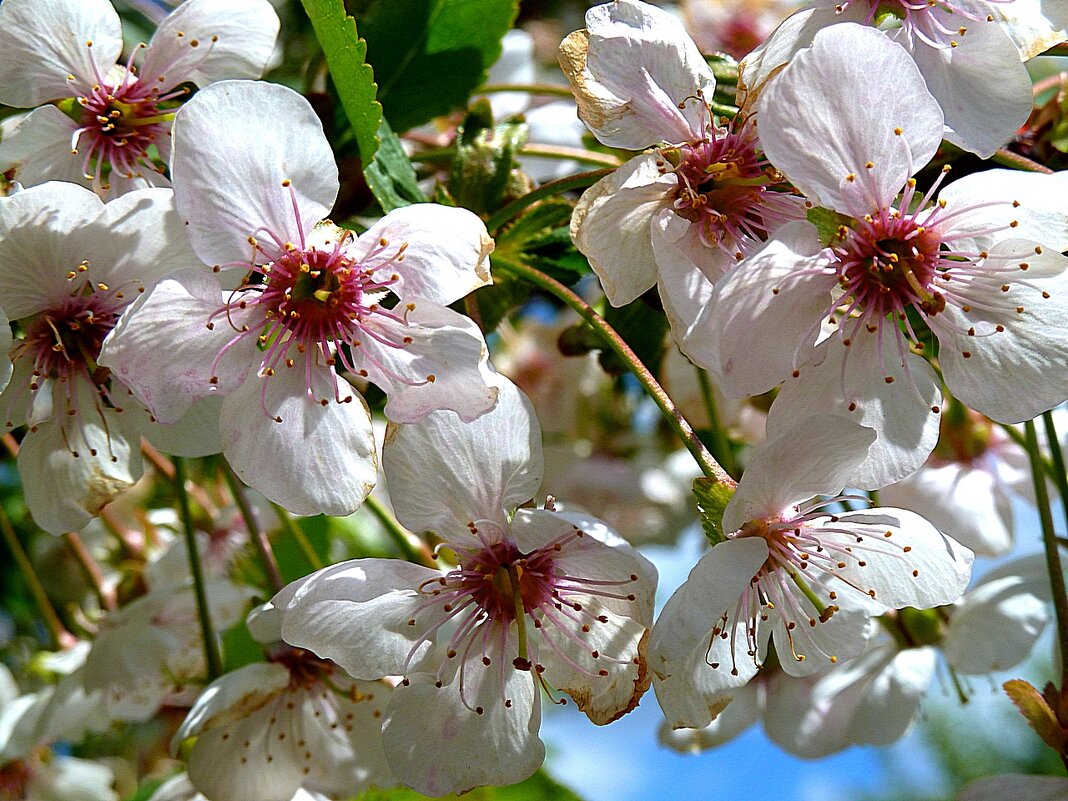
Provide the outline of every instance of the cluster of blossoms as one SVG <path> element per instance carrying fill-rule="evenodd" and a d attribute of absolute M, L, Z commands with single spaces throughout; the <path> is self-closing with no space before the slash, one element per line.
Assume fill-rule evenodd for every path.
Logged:
<path fill-rule="evenodd" d="M 912 723 L 940 662 L 954 678 L 1011 669 L 1026 659 L 1055 610 L 1068 617 L 1050 525 L 1045 558 L 1017 556 L 971 582 L 974 556 L 1004 556 L 1014 546 L 1013 501 L 1049 506 L 1044 475 L 1068 489 L 1053 412 L 1068 396 L 1068 180 L 1049 170 L 976 169 L 956 180 L 950 161 L 1027 162 L 1005 149 L 1034 106 L 1025 61 L 1067 38 L 1068 8 L 1019 2 L 817 2 L 793 14 L 740 60 L 706 57 L 670 11 L 635 0 L 598 4 L 558 49 L 578 119 L 609 154 L 541 144 L 526 153 L 618 165 L 599 179 L 535 186 L 516 157 L 520 117 L 478 134 L 490 104 L 438 125 L 456 135 L 456 167 L 418 203 L 380 189 L 410 167 L 387 124 L 374 134 L 388 165 L 363 163 L 367 186 L 351 187 L 351 142 L 316 98 L 261 79 L 276 49 L 280 17 L 268 0 L 186 0 L 160 22 L 147 45 L 124 46 L 122 21 L 107 0 L 0 1 L 0 105 L 32 110 L 0 125 L 0 408 L 29 516 L 37 527 L 64 538 L 95 591 L 96 608 L 60 619 L 35 583 L 61 653 L 41 669 L 45 687 L 24 695 L 0 664 L 0 799 L 120 799 L 121 775 L 65 753 L 92 731 L 165 720 L 169 775 L 152 801 L 323 801 L 401 785 L 435 796 L 527 780 L 543 763 L 542 703 L 573 704 L 594 724 L 606 726 L 655 696 L 668 746 L 699 752 L 760 721 L 773 741 L 804 758 L 899 739 Z M 657 569 L 634 545 L 673 535 L 699 516 L 710 545 L 656 615 Z M 625 388 L 576 355 L 603 349 L 596 330 L 654 397 L 691 454 L 667 456 Z M 592 269 L 626 337 L 541 267 L 578 262 Z M 1050 712 L 1043 736 L 1068 759 L 1068 707 L 1050 691 L 1020 706 Z M 546 327 L 523 278 L 563 300 L 583 317 Z M 589 188 L 573 202 L 544 198 L 577 185 Z M 961 797 L 986 798 L 1003 786 L 995 779 Z M 1046 416 L 1044 444 L 1028 420 Z M 157 509 L 174 493 L 180 515 Z M 22 569 L 38 581 L 12 533 Z"/>

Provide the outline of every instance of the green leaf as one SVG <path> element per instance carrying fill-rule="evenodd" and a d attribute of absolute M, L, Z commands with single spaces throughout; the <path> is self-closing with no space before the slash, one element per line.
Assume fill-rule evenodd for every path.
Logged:
<path fill-rule="evenodd" d="M 391 129 L 384 117 L 377 132 L 380 144 L 373 161 L 368 164 L 365 160 L 364 175 L 370 188 L 384 211 L 388 212 L 399 207 L 421 202 L 426 202 L 427 198 L 418 185 L 416 174 L 398 139 Z"/>
<path fill-rule="evenodd" d="M 359 37 L 354 18 L 346 15 L 343 0 L 302 0 L 303 7 L 310 20 L 325 57 L 342 105 L 351 124 L 364 164 L 372 162 L 379 145 L 379 128 L 383 117 L 381 104 L 376 100 L 377 89 L 372 68 L 366 61 L 367 43 Z"/>
<path fill-rule="evenodd" d="M 726 540 L 722 524 L 723 512 L 734 493 L 734 489 L 720 482 L 716 482 L 707 477 L 699 477 L 693 480 L 692 489 L 693 493 L 696 498 L 703 530 L 707 539 L 714 545 Z"/>
<path fill-rule="evenodd" d="M 354 18 L 345 14 L 343 0 L 301 0 L 324 53 L 331 76 L 356 141 L 368 186 L 385 212 L 415 202 L 423 202 L 425 198 L 417 183 L 415 172 L 400 143 L 383 116 L 382 106 L 376 98 L 378 90 L 372 67 L 366 60 L 367 44 L 358 34 Z"/>
<path fill-rule="evenodd" d="M 379 80 L 378 100 L 382 103 L 385 115 L 395 130 L 404 131 L 465 105 L 472 92 L 484 81 L 488 69 L 500 55 L 502 38 L 512 25 L 518 12 L 518 0 L 371 0 L 360 17 L 361 31 L 367 42 L 367 58 Z"/>

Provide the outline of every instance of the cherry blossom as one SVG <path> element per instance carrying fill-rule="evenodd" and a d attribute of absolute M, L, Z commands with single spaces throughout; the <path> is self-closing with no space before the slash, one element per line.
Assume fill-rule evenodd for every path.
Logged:
<path fill-rule="evenodd" d="M 372 785 L 386 787 L 394 784 L 382 751 L 381 719 L 393 689 L 387 682 L 354 681 L 336 666 L 305 651 L 282 644 L 273 644 L 266 663 L 254 663 L 229 672 L 204 689 L 173 738 L 175 748 L 192 736 L 196 738 L 188 754 L 188 781 L 210 801 L 289 801 L 300 791 L 350 798 Z M 278 640 L 277 611 L 267 604 L 254 610 L 249 629 L 264 642 Z"/>
<path fill-rule="evenodd" d="M 163 422 L 175 421 L 198 399 L 220 395 L 222 452 L 243 481 L 296 514 L 348 514 L 360 505 L 375 482 L 375 448 L 366 403 L 339 372 L 371 381 L 387 392 L 386 417 L 411 422 L 434 409 L 449 409 L 468 421 L 494 405 L 497 392 L 486 384 L 488 351 L 478 327 L 445 306 L 490 281 L 487 257 L 493 246 L 483 223 L 468 210 L 425 203 L 396 209 L 358 236 L 323 219 L 338 192 L 337 169 L 319 120 L 306 100 L 285 86 L 226 80 L 204 89 L 180 111 L 174 125 L 176 201 L 198 256 L 210 266 L 162 282 L 136 305 L 105 345 L 101 358 Z M 244 279 L 221 279 L 213 273 L 237 267 L 246 272 Z"/>
<path fill-rule="evenodd" d="M 1068 247 L 1068 205 L 1064 200 L 1065 176 L 991 170 L 966 176 L 937 191 L 946 172 L 924 194 L 911 175 L 931 159 L 941 139 L 940 112 L 905 50 L 872 29 L 845 23 L 822 30 L 761 95 L 758 114 L 767 155 L 813 202 L 836 212 L 841 223 L 825 248 L 813 223 L 797 222 L 784 227 L 740 269 L 719 282 L 696 327 L 705 334 L 690 355 L 716 372 L 721 390 L 732 395 L 756 395 L 786 381 L 767 421 L 771 436 L 790 428 L 818 402 L 879 431 L 879 442 L 850 484 L 873 489 L 905 477 L 923 462 L 937 440 L 941 395 L 934 372 L 919 354 L 928 352 L 927 330 L 937 339 L 937 360 L 948 389 L 966 405 L 1000 422 L 1022 422 L 1068 398 L 1068 361 L 1062 344 L 1068 331 L 1065 260 L 1059 252 Z M 797 116 L 791 109 L 804 107 L 811 113 Z M 873 93 L 885 102 L 870 103 Z M 836 85 L 833 95 L 821 88 Z"/>
<path fill-rule="evenodd" d="M 105 204 L 91 191 L 73 184 L 50 182 L 0 199 L 0 307 L 6 317 L 19 324 L 21 335 L 13 344 L 5 318 L 0 330 L 8 375 L 12 377 L 0 399 L 5 427 L 30 426 L 19 451 L 18 464 L 30 510 L 39 526 L 54 534 L 84 527 L 103 505 L 136 481 L 141 473 L 140 437 L 152 426 L 147 412 L 98 360 L 102 344 L 129 305 L 164 275 L 195 263 L 174 207 L 170 189 L 137 190 Z M 185 428 L 187 454 L 212 453 L 210 440 Z M 27 280 L 26 265 L 34 265 L 34 280 Z"/>
<path fill-rule="evenodd" d="M 1031 111 L 1031 82 L 1012 38 L 998 20 L 998 9 L 1018 5 L 1011 1 L 957 0 L 932 4 L 896 0 L 887 3 L 870 0 L 817 0 L 784 21 L 768 39 L 742 61 L 740 81 L 741 96 L 758 94 L 773 82 L 776 72 L 811 45 L 816 34 L 830 26 L 846 23 L 871 25 L 906 50 L 944 114 L 945 139 L 986 159 L 1009 140 Z"/>
<path fill-rule="evenodd" d="M 751 119 L 744 113 L 729 127 L 715 118 L 710 105 L 716 84 L 712 71 L 675 16 L 637 0 L 619 0 L 589 9 L 585 29 L 571 34 L 561 45 L 560 61 L 578 101 L 579 117 L 604 145 L 634 150 L 657 146 L 656 150 L 635 157 L 583 194 L 571 222 L 572 241 L 588 258 L 613 306 L 626 305 L 655 285 L 659 291 L 675 337 L 686 353 L 693 321 L 712 284 L 784 222 L 804 216 L 802 201 L 786 192 L 780 175 L 764 160 Z"/>
<path fill-rule="evenodd" d="M 834 495 L 875 439 L 874 432 L 832 415 L 817 415 L 760 448 L 753 457 L 723 516 L 723 530 L 730 533 L 697 563 L 687 580 L 671 598 L 658 618 L 649 647 L 657 698 L 671 725 L 698 728 L 707 725 L 730 693 L 750 680 L 766 657 L 770 637 L 783 670 L 794 677 L 814 674 L 860 653 L 870 635 L 869 618 L 890 609 L 908 606 L 925 609 L 959 599 L 970 576 L 972 553 L 945 536 L 918 515 L 901 509 L 879 508 L 836 514 L 826 511 L 827 500 L 806 501 L 814 495 Z"/>
<path fill-rule="evenodd" d="M 147 801 L 210 801 L 195 789 L 185 773 L 180 773 L 164 781 Z M 310 792 L 300 789 L 287 801 L 328 801 L 327 797 L 318 793 Z"/>
<path fill-rule="evenodd" d="M 384 726 L 385 752 L 396 778 L 421 792 L 436 795 L 525 779 L 542 763 L 545 749 L 538 737 L 542 689 L 553 697 L 566 692 L 594 723 L 605 724 L 632 710 L 648 685 L 644 654 L 652 612 L 655 569 L 601 522 L 583 515 L 526 507 L 541 481 L 540 433 L 528 400 L 501 377 L 498 408 L 466 425 L 448 413 L 434 412 L 417 423 L 391 427 L 384 450 L 384 469 L 398 519 L 411 530 L 440 534 L 439 557 L 456 563 L 438 570 L 395 560 L 360 559 L 331 566 L 289 585 L 272 600 L 282 614 L 283 639 L 333 661 L 357 678 L 371 680 L 390 675 L 404 676 L 387 709 Z"/>
<path fill-rule="evenodd" d="M 222 4 L 209 0 L 188 0 L 161 22 L 150 43 L 137 45 L 124 63 L 119 61 L 123 47 L 121 21 L 108 0 L 5 0 L 0 11 L 0 104 L 26 108 L 38 106 L 0 145 L 0 171 L 28 186 L 55 179 L 90 185 L 102 198 L 142 187 L 170 185 L 163 173 L 170 154 L 170 127 L 176 108 L 189 92 L 182 84 L 204 86 L 223 78 L 259 78 L 272 52 L 280 20 L 267 0 L 233 0 Z"/>

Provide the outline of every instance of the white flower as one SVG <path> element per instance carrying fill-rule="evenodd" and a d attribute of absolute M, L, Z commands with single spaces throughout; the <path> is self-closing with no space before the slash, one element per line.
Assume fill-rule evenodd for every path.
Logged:
<path fill-rule="evenodd" d="M 21 444 L 18 463 L 28 506 L 39 526 L 55 534 L 84 527 L 102 506 L 137 480 L 141 472 L 140 436 L 150 425 L 148 412 L 130 398 L 128 389 L 98 362 L 101 346 L 129 304 L 164 275 L 195 263 L 168 189 L 137 190 L 105 204 L 87 188 L 53 181 L 0 199 L 0 336 L 4 363 L 9 352 L 15 367 L 5 362 L 2 376 L 7 387 L 0 399 L 5 427 L 30 426 Z M 18 323 L 22 334 L 13 344 L 7 319 Z M 188 442 L 193 451 L 204 443 Z"/>
<path fill-rule="evenodd" d="M 106 343 L 101 358 L 164 423 L 177 419 L 197 400 L 214 395 L 223 397 L 220 421 L 222 451 L 240 478 L 271 500 L 298 514 L 348 514 L 360 505 L 376 480 L 374 444 L 366 404 L 339 373 L 344 370 L 379 385 L 389 395 L 384 414 L 393 421 L 411 421 L 435 409 L 449 409 L 469 420 L 494 406 L 496 391 L 486 385 L 486 344 L 474 323 L 445 306 L 490 281 L 487 255 L 493 248 L 483 223 L 470 211 L 425 203 L 395 210 L 358 237 L 323 220 L 338 192 L 337 167 L 319 121 L 307 100 L 286 87 L 263 83 L 226 81 L 204 89 L 180 111 L 174 125 L 176 201 L 198 256 L 217 270 L 238 267 L 248 273 L 237 289 L 226 290 L 208 267 L 164 282 L 140 301 Z"/>
<path fill-rule="evenodd" d="M 290 585 L 275 597 L 286 641 L 330 659 L 360 679 L 403 674 L 386 714 L 384 730 L 386 756 L 397 778 L 421 792 L 436 795 L 519 781 L 533 774 L 545 756 L 539 737 L 541 691 L 567 693 L 594 723 L 605 724 L 632 710 L 648 685 L 644 656 L 655 584 L 655 569 L 602 523 L 591 518 L 524 507 L 509 513 L 536 493 L 541 473 L 540 433 L 528 401 L 502 377 L 498 407 L 467 425 L 447 413 L 433 413 L 417 423 L 391 428 L 384 451 L 384 467 L 398 519 L 412 531 L 436 531 L 444 540 L 438 551 L 454 554 L 457 566 L 441 571 L 394 560 L 364 559 L 334 565 Z"/>
<path fill-rule="evenodd" d="M 299 790 L 339 797 L 355 796 L 372 785 L 386 787 L 396 784 L 385 762 L 381 734 L 382 716 L 393 690 L 389 683 L 353 680 L 336 666 L 302 650 L 283 645 L 272 647 L 266 663 L 252 663 L 224 675 L 205 688 L 172 740 L 175 749 L 188 738 L 197 737 L 188 755 L 188 781 L 210 801 L 290 801 Z M 276 641 L 277 628 L 276 611 L 269 605 L 255 609 L 249 625 L 257 639 Z M 272 630 L 268 637 L 259 637 L 260 629 Z"/>
<path fill-rule="evenodd" d="M 675 337 L 684 352 L 688 352 L 692 324 L 713 283 L 785 221 L 804 217 L 802 200 L 782 191 L 781 178 L 763 158 L 750 118 L 742 114 L 733 127 L 723 127 L 715 120 L 709 104 L 715 89 L 715 77 L 681 24 L 669 13 L 636 0 L 621 0 L 589 9 L 585 29 L 569 35 L 560 46 L 560 62 L 578 100 L 580 118 L 604 145 L 635 150 L 661 145 L 658 150 L 635 157 L 583 194 L 571 223 L 572 240 L 589 259 L 612 306 L 626 305 L 655 285 L 659 291 Z"/>
<path fill-rule="evenodd" d="M 819 32 L 837 24 L 852 23 L 877 26 L 884 37 L 904 47 L 943 112 L 945 138 L 957 145 L 986 159 L 1010 139 L 1026 120 L 1032 107 L 1031 82 L 1014 42 L 996 18 L 1001 7 L 1017 5 L 1011 1 L 987 3 L 982 0 L 953 0 L 931 4 L 896 0 L 886 3 L 874 3 L 867 0 L 816 0 L 811 6 L 787 18 L 765 42 L 742 61 L 739 89 L 742 96 L 758 94 L 774 82 L 776 72 L 811 45 Z M 868 99 L 874 106 L 892 97 L 873 86 Z M 860 59 L 864 54 L 857 51 L 842 53 L 847 58 Z M 805 115 L 812 112 L 802 105 L 796 110 Z"/>
<path fill-rule="evenodd" d="M 102 623 L 82 671 L 86 691 L 102 690 L 108 715 L 114 719 L 141 721 L 150 719 L 165 702 L 179 698 L 202 680 L 207 671 L 203 643 L 197 615 L 197 603 L 192 586 L 173 586 L 150 592 L 109 615 Z M 208 579 L 206 588 L 211 621 L 215 631 L 221 632 L 241 619 L 249 600 L 256 592 L 250 587 L 236 585 L 224 579 Z"/>
<path fill-rule="evenodd" d="M 195 789 L 185 773 L 180 773 L 168 779 L 160 785 L 147 801 L 210 801 Z M 329 801 L 326 796 L 300 789 L 287 801 Z"/>
<path fill-rule="evenodd" d="M 811 200 L 845 217 L 829 248 L 821 247 L 815 225 L 798 221 L 783 228 L 741 268 L 718 283 L 698 323 L 690 355 L 716 372 L 721 390 L 732 395 L 757 395 L 786 382 L 768 417 L 769 436 L 784 432 L 818 405 L 876 428 L 880 439 L 849 484 L 869 489 L 902 479 L 922 463 L 937 441 L 941 394 L 935 373 L 920 355 L 925 325 L 938 341 L 938 362 L 948 389 L 966 405 L 1000 422 L 1020 422 L 1055 406 L 1068 396 L 1068 355 L 1062 345 L 1068 333 L 1068 262 L 1059 252 L 1068 248 L 1067 176 L 993 170 L 969 175 L 934 193 L 941 179 L 924 196 L 910 176 L 931 159 L 941 140 L 941 114 L 906 52 L 874 29 L 842 23 L 820 31 L 761 95 L 758 114 L 767 155 Z"/>
<path fill-rule="evenodd" d="M 868 619 L 894 607 L 930 608 L 958 599 L 970 576 L 972 553 L 943 535 L 917 514 L 898 509 L 878 508 L 835 515 L 821 510 L 829 501 L 801 503 L 812 496 L 836 493 L 874 440 L 874 432 L 830 415 L 813 416 L 756 452 L 723 515 L 723 530 L 732 533 L 699 561 L 688 578 L 668 602 L 657 621 L 650 643 L 650 660 L 658 700 L 672 726 L 704 727 L 724 697 L 748 681 L 764 660 L 770 637 L 783 670 L 794 676 L 810 675 L 861 652 L 870 634 Z"/>
<path fill-rule="evenodd" d="M 190 82 L 202 87 L 221 78 L 259 78 L 272 52 L 280 20 L 267 0 L 188 0 L 163 20 L 149 44 L 136 47 L 125 63 L 118 62 L 123 48 L 121 21 L 108 0 L 6 0 L 0 7 L 0 103 L 23 108 L 38 106 L 0 145 L 0 172 L 11 172 L 25 187 L 57 179 L 89 184 L 103 197 L 141 187 L 170 185 L 154 161 L 153 148 L 165 164 L 170 158 L 170 125 L 176 106 L 188 91 L 180 85 Z M 139 67 L 133 63 L 141 55 Z"/>

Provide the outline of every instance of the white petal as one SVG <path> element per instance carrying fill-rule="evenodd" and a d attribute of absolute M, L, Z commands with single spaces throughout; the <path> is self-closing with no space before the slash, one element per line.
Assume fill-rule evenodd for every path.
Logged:
<path fill-rule="evenodd" d="M 783 677 L 775 682 L 767 697 L 764 724 L 769 738 L 792 754 L 810 759 L 820 758 L 855 744 L 888 745 L 901 737 L 911 724 L 934 673 L 937 652 L 929 647 L 898 652 L 893 646 L 879 646 L 821 676 L 798 679 Z"/>
<path fill-rule="evenodd" d="M 310 398 L 304 370 L 282 367 L 270 378 L 252 373 L 241 386 L 225 398 L 219 419 L 223 453 L 239 478 L 273 502 L 298 515 L 317 514 L 346 515 L 358 508 L 374 486 L 377 476 L 377 462 L 369 412 L 362 396 L 329 370 L 315 366 L 310 373 L 315 396 Z M 334 380 L 338 382 L 341 401 L 334 400 Z"/>
<path fill-rule="evenodd" d="M 72 290 L 67 274 L 83 259 L 93 254 L 85 251 L 86 232 L 104 214 L 104 205 L 92 191 L 72 184 L 50 183 L 0 198 L 0 303 L 11 321 L 32 315 L 66 299 Z M 35 265 L 34 281 L 26 281 L 26 265 Z"/>
<path fill-rule="evenodd" d="M 109 502 L 136 482 L 142 471 L 139 434 L 127 411 L 121 414 L 102 406 L 93 388 L 79 386 L 77 414 L 68 414 L 68 403 L 57 398 L 57 413 L 53 418 L 30 430 L 22 441 L 18 462 L 28 508 L 39 527 L 56 534 L 82 529 Z"/>
<path fill-rule="evenodd" d="M 435 674 L 412 674 L 410 683 L 397 686 L 384 721 L 383 733 L 386 756 L 397 779 L 419 792 L 436 796 L 466 791 L 479 785 L 516 783 L 530 776 L 544 762 L 545 749 L 537 734 L 540 727 L 540 699 L 531 672 L 516 670 L 510 665 L 503 665 L 503 674 L 496 663 L 484 667 L 482 661 L 473 657 L 465 663 L 458 658 L 450 660 L 451 674 L 444 677 L 442 687 L 435 686 Z M 516 644 L 510 641 L 503 650 L 515 654 Z"/>
<path fill-rule="evenodd" d="M 849 347 L 843 346 L 843 337 L 833 336 L 818 347 L 814 365 L 801 367 L 797 376 L 787 378 L 767 417 L 767 437 L 776 437 L 798 424 L 817 408 L 873 429 L 878 436 L 865 459 L 846 477 L 842 485 L 864 489 L 878 489 L 910 474 L 920 467 L 937 443 L 942 399 L 939 380 L 928 362 L 910 352 L 906 344 L 890 331 L 872 334 L 862 327 L 853 336 Z"/>
<path fill-rule="evenodd" d="M 981 674 L 1011 669 L 1027 658 L 1050 618 L 1050 590 L 1044 558 L 1040 554 L 1015 561 L 1004 567 L 1000 575 L 988 575 L 968 592 L 952 612 L 941 645 L 947 660 L 954 670 L 967 674 Z"/>
<path fill-rule="evenodd" d="M 221 405 L 221 398 L 214 396 L 196 401 L 180 419 L 171 424 L 164 425 L 150 419 L 143 423 L 142 433 L 156 448 L 171 455 L 189 457 L 200 457 L 220 453 L 222 449 L 219 421 Z"/>
<path fill-rule="evenodd" d="M 948 140 L 986 159 L 1011 139 L 1016 131 L 1027 119 L 1032 107 L 1031 82 L 1026 69 L 1019 61 L 1015 46 L 997 22 L 968 21 L 966 34 L 957 38 L 958 47 L 933 47 L 915 40 L 912 54 L 930 92 L 939 103 L 944 114 Z"/>
<path fill-rule="evenodd" d="M 844 487 L 846 478 L 864 458 L 876 436 L 873 430 L 838 416 L 822 413 L 806 417 L 777 437 L 759 448 L 751 455 L 743 477 L 724 512 L 723 527 L 726 532 L 738 531 L 747 521 L 777 517 L 793 506 L 816 495 L 834 495 Z"/>
<path fill-rule="evenodd" d="M 468 535 L 467 523 L 482 519 L 504 522 L 504 513 L 534 497 L 543 475 L 540 429 L 532 406 L 526 396 L 504 377 L 497 374 L 498 403 L 493 410 L 466 424 L 450 411 L 433 412 L 414 424 L 390 425 L 383 448 L 383 466 L 397 518 L 412 531 L 435 530 L 450 540 Z"/>
<path fill-rule="evenodd" d="M 77 89 L 84 93 L 96 80 L 96 76 L 106 76 L 122 51 L 121 22 L 111 3 L 106 0 L 88 0 L 72 3 L 61 0 L 4 0 L 0 17 L 0 103 L 25 108 L 76 95 L 75 89 L 67 80 L 69 74 L 75 77 Z"/>
<path fill-rule="evenodd" d="M 197 270 L 163 281 L 129 307 L 102 346 L 99 363 L 109 368 L 152 412 L 162 424 L 176 423 L 197 400 L 234 391 L 245 381 L 257 353 L 255 337 L 249 336 L 228 349 L 223 357 L 217 358 L 244 325 L 256 326 L 252 309 L 217 314 L 233 296 L 222 291 L 217 278 L 205 270 Z M 165 350 L 167 359 L 160 359 Z"/>
<path fill-rule="evenodd" d="M 651 241 L 650 225 L 655 214 L 669 203 L 669 194 L 677 184 L 676 176 L 661 174 L 656 163 L 659 157 L 654 154 L 646 154 L 632 159 L 589 189 L 580 198 L 570 223 L 571 237 L 576 246 L 589 260 L 611 304 L 617 307 L 628 304 L 656 283 L 658 271 Z"/>
<path fill-rule="evenodd" d="M 350 248 L 347 253 L 366 268 L 374 267 L 379 261 L 396 254 L 396 248 L 404 248 L 402 259 L 385 263 L 375 278 L 386 280 L 391 272 L 396 274 L 399 280 L 391 289 L 400 298 L 418 297 L 446 306 L 472 291 L 491 282 L 488 257 L 494 246 L 484 224 L 474 213 L 465 209 L 424 202 L 393 210 L 360 236 L 359 244 Z M 377 250 L 383 250 L 382 256 L 367 258 Z M 383 239 L 388 245 L 379 245 Z"/>
<path fill-rule="evenodd" d="M 790 587 L 793 600 L 789 605 L 796 605 L 800 611 L 783 614 L 782 608 L 772 612 L 768 627 L 772 629 L 772 639 L 783 670 L 793 678 L 815 675 L 863 652 L 874 628 L 869 610 L 842 607 L 825 620 L 821 620 L 814 606 L 800 591 Z"/>
<path fill-rule="evenodd" d="M 882 488 L 879 493 L 880 502 L 892 506 L 911 509 L 920 513 L 939 529 L 981 556 L 998 556 L 1011 549 L 1013 542 L 1013 516 L 1009 496 L 992 473 L 965 463 L 953 462 L 948 464 L 925 466 L 911 476 L 896 484 Z"/>
<path fill-rule="evenodd" d="M 26 188 L 52 180 L 63 181 L 80 184 L 90 187 L 92 182 L 84 178 L 81 156 L 71 153 L 71 138 L 79 125 L 55 106 L 47 105 L 34 110 L 0 140 L 0 171 Z"/>
<path fill-rule="evenodd" d="M 383 413 L 389 420 L 400 423 L 413 422 L 432 412 L 449 409 L 465 421 L 472 421 L 494 407 L 498 391 L 488 383 L 492 380 L 492 370 L 488 365 L 488 349 L 479 327 L 467 317 L 430 301 L 414 299 L 406 304 L 405 324 L 383 317 L 368 319 L 367 326 L 388 341 L 398 343 L 410 340 L 401 346 L 386 345 L 369 335 L 361 338 L 359 347 L 352 347 L 352 362 L 362 376 L 379 386 L 389 397 Z"/>
<path fill-rule="evenodd" d="M 1019 51 L 1021 60 L 1026 61 L 1068 38 L 1068 4 L 1061 0 L 1016 0 L 1009 4 L 993 4 L 990 11 L 1001 21 L 1002 26 Z"/>
<path fill-rule="evenodd" d="M 758 721 L 762 715 L 764 702 L 763 681 L 750 681 L 747 685 L 735 691 L 725 709 L 718 714 L 707 726 L 700 728 L 680 728 L 672 729 L 665 720 L 658 733 L 658 738 L 661 744 L 678 752 L 695 754 L 722 745 L 740 734 Z"/>
<path fill-rule="evenodd" d="M 350 674 L 363 680 L 404 674 L 409 651 L 416 657 L 423 650 L 418 645 L 432 615 L 419 613 L 427 598 L 415 588 L 440 576 L 438 571 L 398 560 L 380 559 L 357 559 L 333 565 L 290 584 L 274 596 L 272 602 L 281 614 L 283 639 L 290 644 L 307 649 L 342 666 Z M 408 621 L 416 618 L 418 625 L 409 627 Z"/>
<path fill-rule="evenodd" d="M 203 87 L 215 81 L 230 78 L 257 79 L 261 76 L 273 52 L 280 24 L 273 6 L 266 0 L 229 0 L 224 5 L 212 0 L 186 0 L 160 23 L 145 53 L 141 68 L 141 80 L 156 81 L 162 91 L 187 81 Z"/>
<path fill-rule="evenodd" d="M 939 201 L 946 201 L 946 213 L 960 212 L 943 227 L 932 226 L 932 230 L 955 236 L 973 232 L 977 250 L 988 249 L 999 241 L 1010 238 L 1028 239 L 1057 251 L 1068 250 L 1068 173 L 1043 174 L 1004 169 L 994 169 L 971 174 L 954 181 L 939 192 Z"/>
<path fill-rule="evenodd" d="M 691 571 L 687 580 L 669 599 L 656 622 L 650 638 L 649 659 L 657 699 L 669 723 L 674 727 L 700 728 L 708 724 L 723 707 L 732 692 L 746 683 L 757 671 L 756 659 L 747 653 L 745 628 L 749 620 L 731 620 L 724 636 L 713 635 L 713 629 L 722 625 L 723 614 L 733 616 L 740 597 L 768 556 L 767 544 L 760 538 L 743 538 L 720 543 L 701 559 Z M 758 632 L 758 639 L 766 640 L 768 632 Z"/>
<path fill-rule="evenodd" d="M 712 297 L 695 325 L 686 352 L 699 364 L 716 373 L 719 387 L 727 396 L 740 397 L 760 394 L 773 388 L 808 358 L 820 332 L 821 317 L 831 307 L 831 291 L 837 283 L 833 272 L 828 271 L 829 256 L 821 250 L 815 226 L 800 220 L 783 226 L 764 246 L 717 282 Z"/>
<path fill-rule="evenodd" d="M 835 571 L 834 575 L 852 588 L 857 588 L 888 608 L 914 607 L 924 609 L 951 603 L 959 599 L 970 579 L 973 553 L 940 532 L 920 515 L 906 510 L 890 508 L 873 508 L 868 510 L 841 515 L 834 522 L 812 523 L 813 528 L 826 526 L 819 534 L 821 541 L 836 542 L 840 549 L 848 545 L 851 549 L 849 558 L 843 557 L 846 566 Z M 836 587 L 843 598 L 852 592 L 844 587 Z"/>
<path fill-rule="evenodd" d="M 207 730 L 225 725 L 245 717 L 271 700 L 289 685 L 290 674 L 284 665 L 276 663 L 254 663 L 237 669 L 220 677 L 207 686 L 199 696 L 172 738 L 172 750 L 177 750 L 184 741 Z"/>
<path fill-rule="evenodd" d="M 201 259 L 212 266 L 249 262 L 255 257 L 248 239 L 254 236 L 269 253 L 278 249 L 270 234 L 297 244 L 330 210 L 338 192 L 337 167 L 319 120 L 308 101 L 294 91 L 281 85 L 247 81 L 223 81 L 198 92 L 176 115 L 172 132 L 174 149 L 172 171 L 178 208 L 187 222 L 191 243 Z"/>
<path fill-rule="evenodd" d="M 859 217 L 891 202 L 912 172 L 930 161 L 942 138 L 942 115 L 909 54 L 879 31 L 848 22 L 818 31 L 809 49 L 802 50 L 762 93 L 757 105 L 761 142 L 769 159 L 808 197 L 819 205 Z M 870 102 L 873 97 L 884 98 L 885 102 Z"/>
<path fill-rule="evenodd" d="M 715 79 L 706 62 L 677 19 L 664 10 L 633 0 L 623 0 L 593 7 L 586 13 L 586 30 L 574 33 L 561 43 L 560 62 L 578 100 L 580 118 L 603 144 L 636 151 L 663 141 L 679 143 L 701 139 L 709 121 L 706 106 L 694 97 L 700 91 L 710 100 L 715 89 Z"/>
<path fill-rule="evenodd" d="M 1052 408 L 1068 398 L 1068 351 L 1063 347 L 1068 331 L 1068 259 L 1051 249 L 1036 253 L 1036 243 L 1022 240 L 1006 240 L 989 251 L 996 264 L 1005 264 L 1007 270 L 977 274 L 964 289 L 954 287 L 964 303 L 972 305 L 969 311 L 948 304 L 944 312 L 928 320 L 939 341 L 939 361 L 949 391 L 969 407 L 1003 423 L 1020 423 Z M 1016 264 L 1027 265 L 1027 270 L 1013 268 Z"/>

